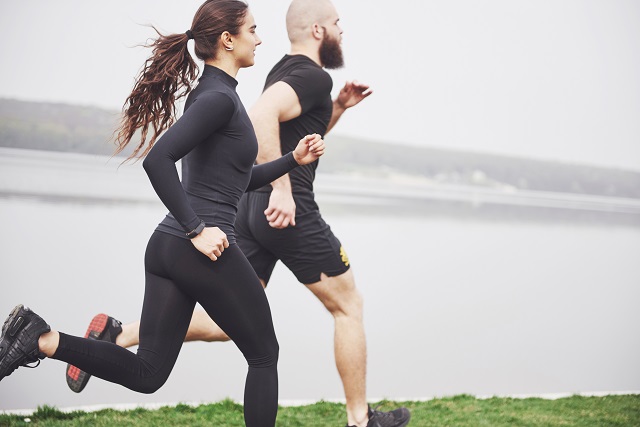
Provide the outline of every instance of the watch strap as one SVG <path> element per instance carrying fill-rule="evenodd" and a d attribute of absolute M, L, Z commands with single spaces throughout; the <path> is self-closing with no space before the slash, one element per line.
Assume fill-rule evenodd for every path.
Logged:
<path fill-rule="evenodd" d="M 205 227 L 205 225 L 204 221 L 201 221 L 199 225 L 194 229 L 187 233 L 186 232 L 186 236 L 190 239 L 193 239 L 203 231 Z"/>

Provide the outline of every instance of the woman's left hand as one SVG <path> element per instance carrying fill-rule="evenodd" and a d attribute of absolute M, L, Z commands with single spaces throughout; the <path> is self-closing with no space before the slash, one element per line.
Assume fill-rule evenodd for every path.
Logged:
<path fill-rule="evenodd" d="M 325 145 L 323 140 L 320 135 L 316 134 L 306 136 L 300 140 L 296 148 L 293 152 L 294 160 L 300 165 L 305 165 L 315 161 L 324 154 Z"/>

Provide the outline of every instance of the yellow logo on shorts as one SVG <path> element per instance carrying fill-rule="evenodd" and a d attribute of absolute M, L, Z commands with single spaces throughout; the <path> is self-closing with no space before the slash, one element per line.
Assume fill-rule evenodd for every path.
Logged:
<path fill-rule="evenodd" d="M 340 248 L 340 254 L 342 261 L 345 265 L 345 266 L 349 266 L 349 260 L 347 255 L 346 252 L 342 246 Z"/>

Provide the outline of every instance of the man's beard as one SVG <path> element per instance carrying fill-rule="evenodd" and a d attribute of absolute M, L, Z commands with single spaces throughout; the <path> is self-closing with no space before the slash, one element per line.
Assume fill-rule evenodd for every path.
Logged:
<path fill-rule="evenodd" d="M 328 69 L 336 69 L 341 68 L 344 64 L 343 53 L 339 41 L 328 36 L 327 37 L 326 29 L 320 46 L 319 53 L 320 59 L 322 66 Z"/>

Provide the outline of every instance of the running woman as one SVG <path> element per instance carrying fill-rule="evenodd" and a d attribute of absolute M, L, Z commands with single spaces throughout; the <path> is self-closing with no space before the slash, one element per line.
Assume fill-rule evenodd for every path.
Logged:
<path fill-rule="evenodd" d="M 200 303 L 210 317 L 223 328 L 243 354 L 249 366 L 245 387 L 245 422 L 247 426 L 274 426 L 277 413 L 278 391 L 278 345 L 265 292 L 254 270 L 237 245 L 234 225 L 238 203 L 243 193 L 263 186 L 298 166 L 315 162 L 324 150 L 324 143 L 318 134 L 304 136 L 292 151 L 275 161 L 255 166 L 258 144 L 251 122 L 236 91 L 238 69 L 253 66 L 256 47 L 261 44 L 253 18 L 246 3 L 238 0 L 208 0 L 196 12 L 191 28 L 185 33 L 158 37 L 151 45 L 153 49 L 125 104 L 123 120 L 117 136 L 118 152 L 129 144 L 137 130 L 141 130 L 141 140 L 129 158 L 144 158 L 143 165 L 156 192 L 169 211 L 150 238 L 145 255 L 145 292 L 139 331 L 139 348 L 135 354 L 107 341 L 75 337 L 51 329 L 45 321 L 30 309 L 18 304 L 5 321 L 0 339 L 0 380 L 20 366 L 48 357 L 67 362 L 91 374 L 142 393 L 153 393 L 165 383 L 180 352 L 196 303 Z M 198 84 L 192 91 L 192 82 L 198 74 L 198 69 L 187 48 L 189 39 L 194 39 L 196 56 L 206 63 Z M 175 100 L 187 94 L 184 113 L 174 124 Z M 182 159 L 183 173 L 181 183 L 175 163 Z"/>
<path fill-rule="evenodd" d="M 346 252 L 322 217 L 313 192 L 317 161 L 290 172 L 270 185 L 248 193 L 241 199 L 236 224 L 238 244 L 257 273 L 263 285 L 267 284 L 277 261 L 281 260 L 294 274 L 324 305 L 335 319 L 334 351 L 336 363 L 346 398 L 347 422 L 349 426 L 401 427 L 409 423 L 410 413 L 405 407 L 386 412 L 369 409 L 366 399 L 366 346 L 362 312 L 362 300 L 357 290 Z M 294 0 L 287 11 L 286 22 L 291 49 L 273 68 L 267 78 L 263 93 L 249 112 L 260 146 L 258 163 L 273 161 L 292 149 L 300 138 L 308 133 L 327 134 L 346 110 L 358 104 L 372 93 L 368 85 L 350 81 L 343 87 L 335 100 L 331 100 L 332 78 L 324 69 L 341 68 L 344 62 L 341 44 L 342 34 L 336 9 L 329 0 Z M 96 339 L 111 341 L 124 347 L 138 345 L 138 322 L 124 325 L 106 314 L 98 314 L 90 324 L 87 335 Z M 187 341 L 226 341 L 230 337 L 204 311 L 195 310 L 186 338 Z M 70 365 L 67 369 L 66 379 L 71 389 L 79 393 L 90 379 L 86 373 Z"/>

